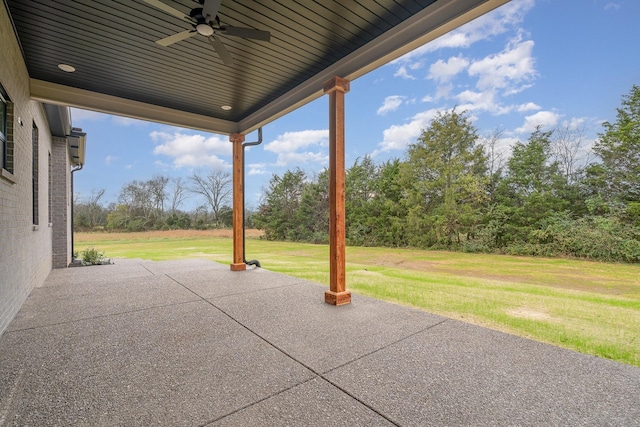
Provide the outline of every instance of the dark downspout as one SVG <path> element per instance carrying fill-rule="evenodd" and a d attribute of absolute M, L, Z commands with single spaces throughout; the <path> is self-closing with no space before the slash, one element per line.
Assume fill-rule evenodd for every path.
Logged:
<path fill-rule="evenodd" d="M 253 260 L 247 261 L 245 254 L 246 243 L 245 234 L 245 192 L 243 188 L 242 209 L 242 227 L 243 249 L 243 262 L 247 265 L 254 265 L 257 267 L 261 267 L 261 263 L 257 260 Z M 242 144 L 242 170 L 243 184 L 245 181 L 245 159 L 244 148 L 248 146 L 256 146 L 262 143 L 262 128 L 258 128 L 258 140 L 254 142 L 246 142 Z"/>
<path fill-rule="evenodd" d="M 83 169 L 83 164 L 80 164 L 79 166 L 71 170 L 71 180 L 70 184 L 71 188 L 71 198 L 72 196 L 71 205 L 71 241 L 72 263 L 75 259 L 74 252 L 74 194 L 74 173 Z"/>

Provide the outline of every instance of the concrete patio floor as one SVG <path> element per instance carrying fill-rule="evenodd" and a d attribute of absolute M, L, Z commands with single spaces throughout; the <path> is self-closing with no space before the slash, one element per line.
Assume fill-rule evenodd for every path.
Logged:
<path fill-rule="evenodd" d="M 557 425 L 640 426 L 640 369 L 357 295 L 350 306 L 336 307 L 323 303 L 323 286 L 260 269 L 232 273 L 227 266 L 203 260 L 166 261 L 116 260 L 114 265 L 54 270 L 42 287 L 35 289 L 0 341 L 0 425 L 126 425 L 245 426 L 498 425 Z"/>

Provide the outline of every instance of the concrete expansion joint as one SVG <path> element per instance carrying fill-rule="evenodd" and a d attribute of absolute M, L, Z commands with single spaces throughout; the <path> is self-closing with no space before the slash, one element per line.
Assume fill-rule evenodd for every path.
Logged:
<path fill-rule="evenodd" d="M 368 403 L 362 400 L 355 395 L 328 379 L 323 376 L 320 377 L 329 384 L 342 392 L 361 404 L 369 409 L 395 426 L 399 427 L 402 425 L 397 422 L 391 419 L 390 417 L 379 411 L 374 407 Z"/>
<path fill-rule="evenodd" d="M 313 377 L 284 389 L 264 398 L 236 410 L 230 413 L 202 425 L 204 426 L 216 422 L 259 403 L 292 389 L 315 379 L 319 378 L 338 390 L 355 400 L 393 425 L 398 426 L 402 425 L 393 420 L 383 413 L 332 381 L 325 376 L 330 373 L 363 358 L 376 353 L 391 346 L 399 343 L 419 334 L 443 324 L 450 319 L 444 319 L 434 324 L 417 331 L 376 349 L 370 352 L 331 369 L 323 373 L 319 373 L 314 369 L 290 354 L 229 314 L 225 310 L 215 305 L 212 301 L 204 299 L 205 301 L 243 328 L 275 349 L 290 359 L 304 367 L 312 373 Z M 292 285 L 285 285 L 283 287 L 294 286 Z"/>
<path fill-rule="evenodd" d="M 203 427 L 210 425 L 242 411 L 284 393 L 289 391 L 295 388 L 305 384 L 318 378 L 325 379 L 317 375 L 316 376 L 292 385 L 265 397 L 248 404 L 240 408 L 234 410 L 215 419 L 208 421 L 200 426 Z"/>
<path fill-rule="evenodd" d="M 138 265 L 150 273 L 155 276 L 156 275 L 153 271 L 149 269 L 144 265 L 139 263 Z"/>
<path fill-rule="evenodd" d="M 327 371 L 318 375 L 324 376 L 334 371 L 342 368 L 357 361 L 370 356 L 390 347 L 397 344 L 409 339 L 415 336 L 441 325 L 450 320 L 448 319 L 443 319 L 443 320 L 403 337 L 371 351 L 358 357 L 348 361 Z"/>

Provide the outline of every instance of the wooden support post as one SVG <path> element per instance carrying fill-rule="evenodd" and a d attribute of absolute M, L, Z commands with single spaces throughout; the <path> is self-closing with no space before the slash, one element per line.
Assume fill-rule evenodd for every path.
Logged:
<path fill-rule="evenodd" d="M 325 302 L 334 305 L 342 305 L 351 303 L 351 292 L 346 290 L 346 267 L 345 256 L 346 238 L 345 215 L 345 163 L 344 140 L 344 94 L 349 91 L 349 81 L 339 77 L 335 77 L 324 84 L 324 93 L 329 95 L 329 172 L 330 176 L 329 193 L 330 227 L 329 231 L 330 241 L 330 289 L 325 292 Z"/>
<path fill-rule="evenodd" d="M 242 165 L 243 163 L 243 150 L 242 145 L 246 137 L 242 134 L 236 133 L 230 135 L 230 141 L 233 145 L 233 170 L 232 174 L 233 182 L 233 261 L 229 268 L 233 271 L 241 271 L 246 270 L 246 265 L 243 258 L 244 249 L 243 234 L 243 220 L 244 216 L 243 195 L 244 190 Z"/>

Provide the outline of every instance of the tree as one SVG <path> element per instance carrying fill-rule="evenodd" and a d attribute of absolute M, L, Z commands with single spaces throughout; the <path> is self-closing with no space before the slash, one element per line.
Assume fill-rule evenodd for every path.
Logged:
<path fill-rule="evenodd" d="M 589 158 L 589 154 L 585 147 L 586 143 L 584 135 L 585 131 L 584 125 L 578 126 L 573 126 L 566 122 L 563 126 L 560 126 L 553 131 L 551 141 L 551 151 L 554 158 L 558 165 L 560 171 L 569 185 L 575 184 L 578 178 L 578 173 L 588 162 Z"/>
<path fill-rule="evenodd" d="M 329 173 L 328 169 L 325 169 L 312 180 L 304 183 L 300 199 L 300 203 L 294 220 L 295 226 L 295 232 L 291 239 L 295 240 L 306 241 L 314 243 L 329 243 Z"/>
<path fill-rule="evenodd" d="M 556 212 L 560 212 L 567 207 L 567 202 L 562 197 L 563 190 L 566 186 L 566 181 L 559 168 L 557 162 L 553 160 L 551 145 L 551 132 L 544 132 L 538 127 L 530 136 L 527 143 L 517 142 L 512 149 L 512 154 L 507 163 L 507 172 L 500 189 L 500 206 L 495 215 L 505 220 L 503 224 L 506 235 L 501 238 L 504 243 L 515 241 L 529 241 L 533 230 L 540 229 L 545 218 Z"/>
<path fill-rule="evenodd" d="M 187 197 L 187 187 L 185 183 L 180 176 L 176 178 L 172 178 L 170 182 L 170 186 L 168 190 L 169 196 L 170 210 L 172 214 L 176 214 L 179 209 L 181 205 Z"/>
<path fill-rule="evenodd" d="M 349 243 L 360 245 L 375 245 L 375 239 L 373 227 L 374 213 L 371 209 L 372 202 L 376 194 L 376 186 L 378 171 L 370 156 L 366 155 L 361 161 L 358 157 L 352 167 L 346 171 L 346 236 Z"/>
<path fill-rule="evenodd" d="M 195 172 L 190 178 L 191 184 L 190 191 L 203 197 L 210 208 L 215 222 L 219 223 L 221 219 L 221 214 L 224 207 L 229 205 L 232 188 L 232 180 L 229 172 L 218 169 L 213 169 L 206 175 L 201 172 Z"/>
<path fill-rule="evenodd" d="M 373 199 L 369 205 L 369 214 L 370 226 L 376 245 L 401 247 L 408 244 L 406 221 L 407 210 L 404 202 L 406 198 L 406 189 L 402 186 L 401 165 L 400 159 L 392 159 L 378 166 Z"/>
<path fill-rule="evenodd" d="M 621 108 L 617 109 L 616 121 L 612 123 L 608 122 L 603 122 L 604 133 L 599 134 L 599 140 L 593 145 L 593 151 L 600 158 L 601 163 L 589 166 L 588 173 L 592 188 L 606 200 L 613 203 L 618 202 L 626 203 L 633 202 L 640 202 L 640 86 L 634 85 L 629 94 L 623 96 Z"/>
<path fill-rule="evenodd" d="M 499 182 L 501 180 L 504 167 L 505 159 L 504 153 L 499 149 L 498 145 L 502 137 L 504 130 L 500 128 L 496 128 L 491 133 L 484 137 L 481 143 L 483 146 L 486 158 L 488 185 L 488 194 L 493 198 Z"/>
<path fill-rule="evenodd" d="M 274 174 L 270 180 L 269 187 L 266 191 L 259 209 L 254 218 L 257 228 L 265 230 L 265 237 L 269 240 L 281 240 L 294 239 L 295 233 L 297 226 L 296 220 L 307 178 L 305 173 L 298 168 L 294 171 L 287 170 L 282 177 Z"/>
<path fill-rule="evenodd" d="M 131 231 L 140 231 L 149 229 L 153 227 L 154 219 L 154 209 L 155 205 L 154 196 L 149 181 L 142 181 L 134 180 L 122 186 L 118 199 L 118 207 L 116 211 L 109 214 L 109 227 L 115 229 L 124 228 Z"/>
<path fill-rule="evenodd" d="M 486 194 L 486 159 L 482 145 L 477 144 L 477 131 L 465 113 L 459 113 L 455 110 L 438 113 L 416 143 L 410 145 L 403 170 L 404 183 L 409 192 L 408 203 L 408 220 L 411 231 L 413 244 L 430 246 L 436 244 L 450 245 L 460 243 L 462 237 L 471 237 L 481 217 L 480 212 L 487 199 Z"/>
<path fill-rule="evenodd" d="M 74 205 L 73 216 L 74 226 L 80 229 L 93 229 L 96 227 L 106 225 L 107 216 L 107 212 L 101 201 L 105 193 L 105 189 L 93 189 L 88 197 L 82 202 L 80 201 L 78 196 L 74 195 L 73 203 Z"/>

